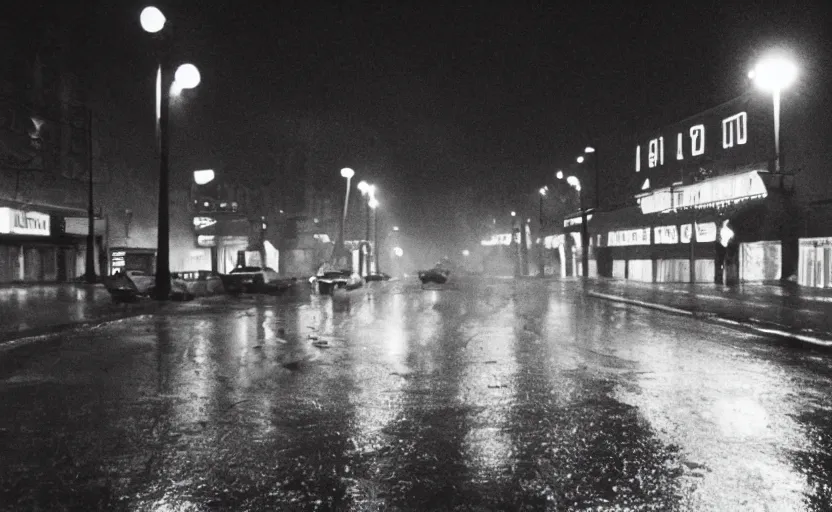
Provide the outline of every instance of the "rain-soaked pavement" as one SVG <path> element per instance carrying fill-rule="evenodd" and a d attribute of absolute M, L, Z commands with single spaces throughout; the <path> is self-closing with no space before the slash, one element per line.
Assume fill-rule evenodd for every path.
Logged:
<path fill-rule="evenodd" d="M 708 323 L 585 297 L 576 281 L 467 281 L 441 290 L 423 290 L 411 283 L 382 283 L 335 298 L 307 295 L 246 298 L 207 305 L 189 303 L 160 314 L 137 317 L 0 350 L 0 508 L 15 510 L 767 510 L 829 510 L 832 493 L 832 366 L 829 354 L 789 346 Z"/>

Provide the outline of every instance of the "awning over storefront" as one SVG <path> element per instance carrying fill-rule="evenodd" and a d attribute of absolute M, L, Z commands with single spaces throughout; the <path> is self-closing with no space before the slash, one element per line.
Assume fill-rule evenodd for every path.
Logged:
<path fill-rule="evenodd" d="M 753 199 L 764 198 L 768 195 L 768 191 L 761 175 L 762 171 L 753 170 L 735 174 L 720 176 L 697 183 L 659 189 L 637 196 L 642 214 L 660 213 L 675 209 L 682 210 L 693 208 L 716 208 Z"/>

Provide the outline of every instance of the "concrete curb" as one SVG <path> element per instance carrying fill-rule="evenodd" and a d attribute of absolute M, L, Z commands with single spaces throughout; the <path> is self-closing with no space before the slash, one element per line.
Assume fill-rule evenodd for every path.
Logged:
<path fill-rule="evenodd" d="M 632 299 L 617 295 L 607 294 L 591 291 L 587 291 L 586 295 L 595 298 L 663 311 L 668 313 L 697 318 L 718 323 L 732 327 L 750 330 L 756 333 L 796 341 L 820 348 L 832 348 L 832 340 L 825 339 L 805 334 L 791 332 L 776 328 L 768 327 L 752 321 L 740 321 L 724 317 L 714 313 L 702 313 L 644 301 Z"/>

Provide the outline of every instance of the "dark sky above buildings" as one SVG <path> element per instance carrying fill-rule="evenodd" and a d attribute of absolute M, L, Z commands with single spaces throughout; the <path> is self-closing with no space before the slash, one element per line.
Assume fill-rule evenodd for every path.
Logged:
<path fill-rule="evenodd" d="M 195 63 L 202 70 L 203 82 L 174 112 L 179 137 L 176 148 L 183 166 L 219 166 L 247 174 L 267 173 L 293 147 L 304 144 L 316 155 L 311 162 L 320 181 L 340 187 L 339 168 L 352 166 L 360 176 L 378 182 L 403 223 L 440 232 L 452 232 L 451 220 L 462 190 L 472 188 L 471 201 L 486 209 L 509 209 L 514 196 L 537 189 L 559 167 L 569 164 L 587 143 L 612 134 L 642 130 L 673 122 L 743 93 L 749 87 L 745 75 L 756 57 L 773 46 L 789 48 L 799 57 L 807 87 L 828 85 L 829 69 L 826 1 L 724 1 L 442 2 L 336 2 L 252 0 L 170 0 L 157 4 L 174 24 L 177 56 Z M 138 120 L 152 100 L 151 41 L 137 24 L 142 2 L 128 1 L 99 2 L 83 23 L 93 23 L 85 37 L 95 43 L 89 47 L 116 106 Z"/>

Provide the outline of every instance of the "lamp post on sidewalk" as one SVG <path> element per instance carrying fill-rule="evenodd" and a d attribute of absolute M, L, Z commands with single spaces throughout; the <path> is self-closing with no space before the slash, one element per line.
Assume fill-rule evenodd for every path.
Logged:
<path fill-rule="evenodd" d="M 140 15 L 141 26 L 147 33 L 158 34 L 157 57 L 158 62 L 157 75 L 156 107 L 159 162 L 160 168 L 159 173 L 157 243 L 155 283 L 154 296 L 160 300 L 168 300 L 171 288 L 169 234 L 170 230 L 169 207 L 169 141 L 168 130 L 171 93 L 177 94 L 183 90 L 196 87 L 200 81 L 200 74 L 193 64 L 183 64 L 172 74 L 168 34 L 161 33 L 166 23 L 166 18 L 158 8 L 150 6 L 143 9 Z"/>
<path fill-rule="evenodd" d="M 749 72 L 749 76 L 760 89 L 771 92 L 773 104 L 774 137 L 775 147 L 775 172 L 779 173 L 781 169 L 780 138 L 780 103 L 782 90 L 786 88 L 793 83 L 797 76 L 797 66 L 790 60 L 782 56 L 771 56 L 762 60 Z"/>
<path fill-rule="evenodd" d="M 366 277 L 370 272 L 370 260 L 372 253 L 372 249 L 369 245 L 371 233 L 371 209 L 369 202 L 374 196 L 375 186 L 362 180 L 357 187 L 363 196 L 369 198 L 364 204 L 364 208 L 366 219 L 366 223 L 365 240 L 368 245 L 364 247 L 370 247 L 364 255 L 363 251 L 359 253 L 359 273 L 363 272 Z"/>
<path fill-rule="evenodd" d="M 349 197 L 351 189 L 351 180 L 355 173 L 352 168 L 342 168 L 340 172 L 341 177 L 346 178 L 346 184 L 345 197 L 341 221 L 340 223 L 338 240 L 334 252 L 333 260 L 338 263 L 342 257 L 345 259 L 345 226 L 347 219 L 349 201 Z"/>
<path fill-rule="evenodd" d="M 372 211 L 374 228 L 373 229 L 374 247 L 373 253 L 375 256 L 374 260 L 375 262 L 375 270 L 376 274 L 380 273 L 379 260 L 378 255 L 382 254 L 380 248 L 378 245 L 379 241 L 378 232 L 378 214 L 377 210 L 379 203 L 377 199 L 373 196 L 371 196 L 368 205 Z"/>
<path fill-rule="evenodd" d="M 581 215 L 581 242 L 582 248 L 581 252 L 582 274 L 584 278 L 588 278 L 588 239 L 589 241 L 587 222 L 587 211 L 585 205 L 585 200 L 580 181 L 576 176 L 569 176 L 565 179 L 569 185 L 576 189 L 579 195 Z"/>
<path fill-rule="evenodd" d="M 538 259 L 539 269 L 538 276 L 542 278 L 545 276 L 544 256 L 543 248 L 544 228 L 543 201 L 549 188 L 545 186 L 539 189 L 539 234 L 540 242 L 538 245 Z"/>

